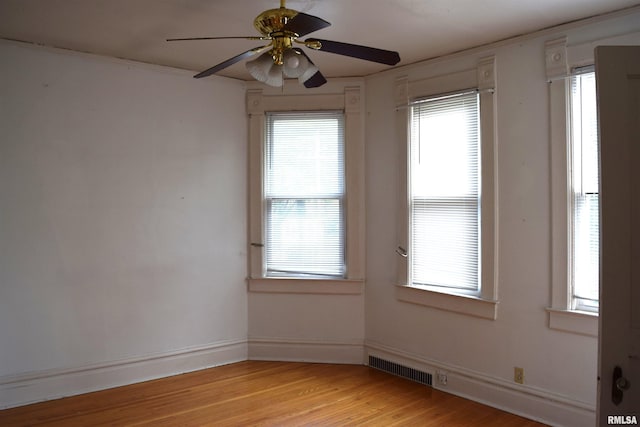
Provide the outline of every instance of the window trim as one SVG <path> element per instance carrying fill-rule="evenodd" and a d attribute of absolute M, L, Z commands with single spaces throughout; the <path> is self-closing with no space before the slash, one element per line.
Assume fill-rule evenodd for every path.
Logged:
<path fill-rule="evenodd" d="M 274 129 L 275 123 L 284 120 L 299 120 L 303 117 L 313 120 L 334 120 L 338 122 L 336 135 L 340 149 L 337 160 L 341 163 L 336 170 L 340 175 L 340 188 L 336 193 L 311 196 L 310 194 L 284 195 L 280 194 L 276 195 L 270 194 L 269 187 L 270 177 L 275 178 L 268 171 L 272 170 L 269 166 L 265 166 L 263 177 L 265 188 L 263 195 L 265 208 L 264 215 L 265 234 L 264 249 L 266 256 L 264 263 L 264 277 L 275 278 L 289 278 L 344 279 L 346 274 L 346 229 L 345 224 L 346 204 L 345 153 L 344 122 L 345 116 L 343 110 L 315 110 L 317 111 L 285 112 L 265 112 L 266 120 L 265 157 L 263 161 L 265 165 L 271 164 L 273 157 L 276 142 Z M 336 258 L 333 266 L 336 270 L 324 274 L 302 269 L 300 265 L 293 271 L 279 270 L 269 263 L 269 253 L 277 255 L 278 251 L 271 251 L 276 245 L 270 232 L 274 226 L 273 219 L 274 206 L 284 202 L 286 206 L 293 202 L 317 202 L 321 200 L 336 203 L 339 211 L 337 217 L 340 236 L 339 241 L 339 249 L 340 257 Z M 300 170 L 298 158 L 295 162 Z M 277 249 L 287 250 L 283 246 Z M 298 138 L 292 139 L 297 142 Z M 294 146 L 299 144 L 295 141 Z"/>
<path fill-rule="evenodd" d="M 247 91 L 246 108 L 249 118 L 249 148 L 248 157 L 249 177 L 248 290 L 255 292 L 330 294 L 361 294 L 364 287 L 365 266 L 364 167 L 364 140 L 361 91 L 360 86 L 348 86 L 339 94 L 291 95 L 264 95 L 262 89 L 251 89 Z M 345 279 L 329 278 L 325 279 L 288 277 L 284 278 L 266 277 L 264 270 L 264 229 L 263 166 L 266 112 L 311 111 L 331 111 L 344 110 L 345 166 L 345 244 L 346 274 Z"/>
<path fill-rule="evenodd" d="M 573 309 L 572 304 L 570 274 L 570 237 L 571 211 L 570 204 L 571 194 L 569 173 L 570 169 L 569 151 L 570 147 L 570 86 L 571 68 L 588 65 L 593 62 L 592 51 L 591 57 L 575 54 L 584 51 L 579 46 L 575 49 L 568 49 L 566 36 L 545 42 L 546 75 L 549 88 L 549 102 L 551 173 L 551 279 L 552 283 L 551 304 L 546 310 L 549 315 L 549 328 L 594 337 L 598 337 L 598 313 Z M 570 64 L 569 56 L 574 57 Z"/>
<path fill-rule="evenodd" d="M 395 89 L 397 134 L 399 145 L 399 163 L 401 176 L 398 201 L 399 209 L 397 231 L 397 277 L 396 296 L 398 300 L 449 311 L 492 320 L 497 318 L 498 295 L 497 280 L 498 263 L 496 206 L 497 202 L 496 173 L 497 164 L 495 97 L 496 84 L 495 71 L 495 56 L 481 57 L 474 68 L 420 80 L 410 81 L 406 76 L 396 80 Z M 463 90 L 476 87 L 480 95 L 481 185 L 481 210 L 482 214 L 480 228 L 481 274 L 479 295 L 471 295 L 467 293 L 419 286 L 408 283 L 409 271 L 406 250 L 409 238 L 408 184 L 409 138 L 409 102 L 415 99 Z"/>
<path fill-rule="evenodd" d="M 576 181 L 575 160 L 576 148 L 573 121 L 577 119 L 574 116 L 573 85 L 576 78 L 584 74 L 595 74 L 595 65 L 589 65 L 589 66 L 575 67 L 567 79 L 567 90 L 568 110 L 567 115 L 568 119 L 567 124 L 569 129 L 567 143 L 568 162 L 569 162 L 567 177 L 568 182 L 569 208 L 568 222 L 569 238 L 568 248 L 569 258 L 569 272 L 568 276 L 569 282 L 569 303 L 571 311 L 582 312 L 589 312 L 597 315 L 599 308 L 583 301 L 588 299 L 576 296 L 575 257 L 575 229 L 577 217 L 577 212 L 576 195 L 574 189 Z M 586 194 L 598 194 L 598 202 L 600 199 L 598 188 L 597 193 L 586 193 Z M 581 145 L 580 149 L 585 150 Z"/>
<path fill-rule="evenodd" d="M 410 236 L 408 253 L 416 256 L 407 258 L 413 286 L 419 286 L 445 293 L 462 294 L 476 296 L 480 295 L 481 278 L 478 276 L 481 259 L 480 246 L 481 240 L 480 225 L 481 179 L 480 174 L 481 146 L 479 103 L 479 91 L 474 88 L 414 100 L 409 104 L 410 140 L 410 164 L 408 171 L 410 209 L 408 210 L 410 227 Z M 468 113 L 474 115 L 474 126 L 467 129 L 473 131 L 476 137 L 475 141 L 467 140 L 477 149 L 471 156 L 473 163 L 473 173 L 468 177 L 475 176 L 475 189 L 467 193 L 427 194 L 418 195 L 420 185 L 429 183 L 414 181 L 416 174 L 420 174 L 420 170 L 429 173 L 421 165 L 428 162 L 429 154 L 422 154 L 422 129 L 419 123 L 422 117 L 434 118 L 444 111 L 438 105 L 443 106 L 449 112 L 453 112 L 453 105 L 464 110 L 466 120 L 470 120 Z M 427 277 L 420 278 L 417 267 L 422 262 L 430 262 L 416 249 L 420 241 L 432 249 L 438 248 L 424 241 L 418 231 L 419 223 L 429 227 L 433 210 L 436 206 L 449 212 L 453 209 L 466 219 L 471 220 L 463 212 L 473 216 L 474 227 L 477 227 L 473 246 L 475 261 L 473 267 L 464 270 L 464 284 L 456 286 L 451 283 L 440 283 L 429 273 L 430 267 L 422 271 Z M 457 265 L 464 265 L 472 259 L 466 259 Z M 463 209 L 468 206 L 474 206 L 468 212 Z M 420 160 L 419 156 L 424 156 L 424 161 Z M 470 171 L 468 163 L 466 170 Z"/>

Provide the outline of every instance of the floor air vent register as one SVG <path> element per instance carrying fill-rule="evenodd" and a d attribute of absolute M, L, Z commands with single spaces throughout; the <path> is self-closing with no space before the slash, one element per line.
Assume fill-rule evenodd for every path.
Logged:
<path fill-rule="evenodd" d="M 369 360 L 368 365 L 373 368 L 404 378 L 429 386 L 432 386 L 432 374 L 414 369 L 403 365 L 373 356 L 369 355 Z"/>

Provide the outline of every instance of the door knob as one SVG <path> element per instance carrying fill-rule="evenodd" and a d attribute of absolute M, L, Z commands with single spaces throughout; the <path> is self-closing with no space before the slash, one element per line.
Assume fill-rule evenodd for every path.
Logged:
<path fill-rule="evenodd" d="M 619 405 L 623 399 L 624 391 L 628 391 L 631 386 L 631 384 L 629 380 L 623 376 L 622 369 L 618 366 L 616 366 L 613 371 L 612 394 L 612 401 L 615 405 Z"/>
<path fill-rule="evenodd" d="M 629 390 L 629 389 L 631 385 L 630 381 L 624 377 L 621 377 L 617 379 L 615 384 L 618 389 L 624 392 L 625 391 Z"/>

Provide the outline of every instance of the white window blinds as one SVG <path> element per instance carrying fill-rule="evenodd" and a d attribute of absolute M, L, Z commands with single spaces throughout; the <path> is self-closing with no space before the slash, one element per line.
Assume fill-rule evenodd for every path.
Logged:
<path fill-rule="evenodd" d="M 573 308 L 578 309 L 596 310 L 598 306 L 599 292 L 599 157 L 595 72 L 590 72 L 574 75 L 571 79 L 571 193 L 572 197 L 571 204 L 571 281 L 573 297 Z"/>
<path fill-rule="evenodd" d="M 442 287 L 458 291 L 475 292 L 480 290 L 479 280 L 480 260 L 479 242 L 480 234 L 480 155 L 479 132 L 479 98 L 476 90 L 418 101 L 411 106 L 410 195 L 410 243 L 409 258 L 412 284 Z"/>
<path fill-rule="evenodd" d="M 345 258 L 345 233 L 344 208 L 345 186 L 344 157 L 344 113 L 332 112 L 305 112 L 267 113 L 264 192 L 265 204 L 265 267 L 267 276 L 276 277 L 299 276 L 344 277 L 346 273 Z"/>

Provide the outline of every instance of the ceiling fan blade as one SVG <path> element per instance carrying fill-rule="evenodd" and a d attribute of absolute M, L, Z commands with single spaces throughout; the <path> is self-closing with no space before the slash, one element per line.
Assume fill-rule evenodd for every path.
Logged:
<path fill-rule="evenodd" d="M 309 78 L 303 81 L 303 85 L 307 88 L 314 88 L 319 87 L 323 85 L 327 82 L 326 78 L 322 75 L 319 70 Z M 293 49 L 304 56 L 309 62 L 309 63 L 315 67 L 315 65 L 302 49 L 298 48 Z"/>
<path fill-rule="evenodd" d="M 307 88 L 314 88 L 319 87 L 323 85 L 327 82 L 326 78 L 322 75 L 320 71 L 317 71 L 312 77 L 302 83 Z"/>
<path fill-rule="evenodd" d="M 200 37 L 178 38 L 170 38 L 165 41 L 181 41 L 202 40 L 210 40 L 231 39 L 235 39 L 258 40 L 266 40 L 270 39 L 269 37 L 251 36 L 233 36 L 229 37 Z"/>
<path fill-rule="evenodd" d="M 346 43 L 319 39 L 307 39 L 304 43 L 314 43 L 318 42 L 322 45 L 317 50 L 343 55 L 388 65 L 396 65 L 400 60 L 398 52 L 369 47 L 365 46 Z"/>
<path fill-rule="evenodd" d="M 331 25 L 330 23 L 320 18 L 310 15 L 304 13 L 298 12 L 299 13 L 292 18 L 284 25 L 283 30 L 294 32 L 299 36 L 303 36 Z"/>
<path fill-rule="evenodd" d="M 244 52 L 214 66 L 195 75 L 194 78 L 201 78 L 209 76 L 242 60 L 250 57 L 270 47 L 272 45 L 267 45 L 265 46 L 257 47 Z"/>

